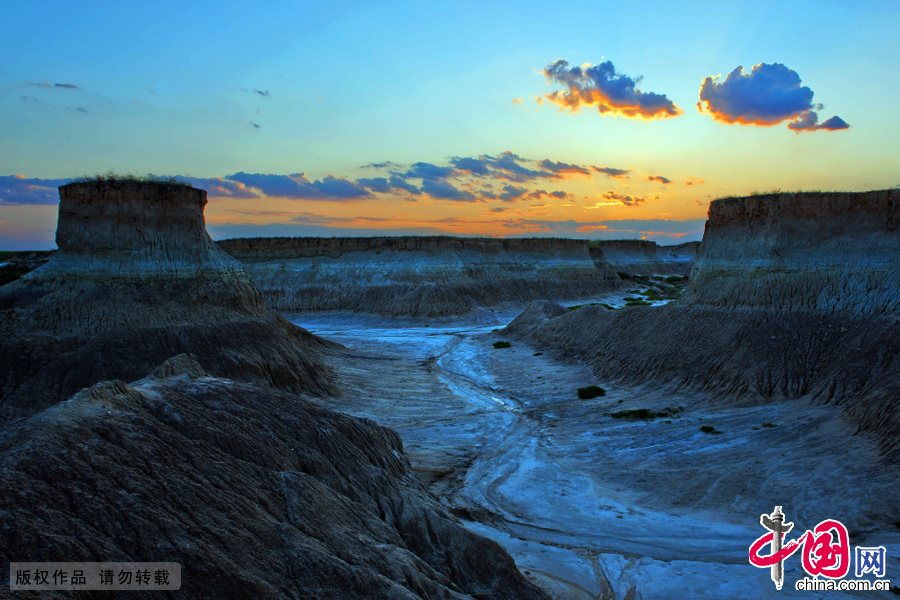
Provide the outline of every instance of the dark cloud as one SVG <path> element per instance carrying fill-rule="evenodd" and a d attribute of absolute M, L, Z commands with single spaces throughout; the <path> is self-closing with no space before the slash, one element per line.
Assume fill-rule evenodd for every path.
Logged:
<path fill-rule="evenodd" d="M 569 68 L 569 64 L 566 60 L 560 59 L 543 69 L 543 73 L 549 81 L 560 83 L 566 87 L 566 91 L 559 91 L 543 96 L 541 100 L 545 100 L 576 112 L 586 106 L 595 106 L 600 114 L 619 115 L 632 118 L 666 118 L 680 115 L 684 112 L 664 95 L 650 92 L 645 93 L 637 89 L 642 77 L 633 79 L 616 71 L 612 62 L 608 61 L 595 65 L 586 64 Z"/>
<path fill-rule="evenodd" d="M 362 166 L 361 168 L 375 168 L 377 169 L 398 167 L 401 166 L 396 163 L 389 161 L 377 163 L 370 163 Z"/>
<path fill-rule="evenodd" d="M 418 162 L 412 164 L 405 174 L 401 175 L 405 178 L 420 178 L 426 180 L 442 179 L 454 175 L 454 169 L 450 167 L 444 167 L 424 162 Z"/>
<path fill-rule="evenodd" d="M 328 176 L 319 181 L 311 181 L 302 172 L 289 175 L 263 174 L 256 174 L 239 172 L 229 176 L 225 179 L 242 183 L 246 186 L 258 189 L 264 195 L 269 196 L 300 199 L 334 199 L 351 200 L 371 197 L 370 191 L 350 180 Z"/>
<path fill-rule="evenodd" d="M 478 200 L 474 194 L 465 190 L 460 190 L 456 188 L 451 184 L 445 181 L 437 179 L 424 179 L 421 188 L 421 192 L 435 199 L 460 201 L 467 202 L 474 202 Z"/>
<path fill-rule="evenodd" d="M 626 169 L 621 169 L 609 167 L 601 167 L 593 166 L 592 168 L 597 172 L 602 173 L 614 178 L 628 179 L 628 174 L 632 170 Z"/>
<path fill-rule="evenodd" d="M 357 184 L 374 192 L 387 193 L 390 191 L 390 187 L 387 178 L 380 177 L 378 178 L 363 178 L 357 179 Z"/>
<path fill-rule="evenodd" d="M 258 124 L 252 121 L 250 122 L 251 126 L 255 129 L 261 129 L 261 125 Z"/>
<path fill-rule="evenodd" d="M 74 109 L 78 112 L 83 113 L 88 113 L 88 112 L 85 108 L 81 107 L 77 107 Z"/>
<path fill-rule="evenodd" d="M 849 128 L 848 124 L 838 116 L 834 116 L 822 123 L 818 125 L 818 114 L 814 111 L 810 110 L 800 115 L 798 119 L 788 124 L 788 128 L 798 133 L 802 131 L 814 131 L 823 129 L 832 131 Z"/>
<path fill-rule="evenodd" d="M 589 169 L 587 167 L 559 162 L 555 162 L 545 159 L 538 162 L 538 166 L 545 170 L 553 173 L 570 174 L 576 174 L 589 176 L 591 174 Z"/>
<path fill-rule="evenodd" d="M 520 199 L 529 192 L 528 188 L 522 187 L 517 187 L 510 184 L 504 186 L 503 190 L 497 197 L 501 200 L 507 202 L 514 202 Z"/>
<path fill-rule="evenodd" d="M 650 196 L 634 196 L 626 194 L 622 194 L 612 191 L 608 191 L 602 195 L 601 199 L 605 202 L 598 203 L 594 208 L 605 205 L 620 204 L 627 206 L 638 206 L 647 202 Z M 653 198 L 658 199 L 658 197 Z"/>
<path fill-rule="evenodd" d="M 269 90 L 262 91 L 258 89 L 254 89 L 253 91 L 260 96 L 267 98 L 271 97 L 270 96 Z"/>
<path fill-rule="evenodd" d="M 566 199 L 569 195 L 568 193 L 560 190 L 554 191 L 549 193 L 545 190 L 539 189 L 530 192 L 527 197 L 532 200 L 539 200 L 545 197 L 550 197 L 558 199 Z"/>
<path fill-rule="evenodd" d="M 418 195 L 422 192 L 417 186 L 409 183 L 397 175 L 391 175 L 389 182 L 390 188 L 408 192 L 413 195 Z"/>
<path fill-rule="evenodd" d="M 28 178 L 18 175 L 11 176 L 0 176 L 0 206 L 21 205 L 55 205 L 59 202 L 58 187 L 65 184 L 68 180 L 58 179 L 40 179 Z"/>
<path fill-rule="evenodd" d="M 647 181 L 653 182 L 657 182 L 662 184 L 666 184 L 671 183 L 671 180 L 665 177 L 656 175 L 648 175 L 646 178 Z"/>
<path fill-rule="evenodd" d="M 716 120 L 724 123 L 763 126 L 771 126 L 787 121 L 793 121 L 787 126 L 796 131 L 808 131 L 820 129 L 844 129 L 850 126 L 841 119 L 834 116 L 820 126 L 815 126 L 819 116 L 812 109 L 820 110 L 824 107 L 820 104 L 813 104 L 813 92 L 808 86 L 802 86 L 799 74 L 780 63 L 760 63 L 752 68 L 751 72 L 745 73 L 742 66 L 738 66 L 721 82 L 718 77 L 705 77 L 700 89 L 700 100 L 697 105 L 699 111 L 708 113 Z"/>

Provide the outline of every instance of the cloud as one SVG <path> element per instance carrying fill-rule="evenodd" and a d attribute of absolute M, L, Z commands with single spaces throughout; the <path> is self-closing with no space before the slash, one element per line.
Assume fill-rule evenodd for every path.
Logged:
<path fill-rule="evenodd" d="M 649 196 L 634 196 L 626 194 L 622 194 L 612 191 L 608 191 L 601 196 L 601 201 L 593 206 L 585 207 L 591 209 L 596 209 L 605 206 L 621 205 L 628 206 L 638 206 L 645 203 L 650 199 L 658 199 L 658 195 L 652 198 Z"/>
<path fill-rule="evenodd" d="M 703 179 L 691 177 L 688 177 L 687 181 L 686 179 L 685 185 L 689 186 L 696 185 L 701 185 L 706 183 Z"/>
<path fill-rule="evenodd" d="M 80 90 L 79 86 L 69 83 L 59 83 L 41 82 L 43 83 L 29 81 L 28 84 L 33 86 L 45 88 L 50 88 L 70 90 Z"/>
<path fill-rule="evenodd" d="M 522 98 L 514 98 L 511 103 L 511 105 L 519 105 L 523 104 L 523 102 Z"/>
<path fill-rule="evenodd" d="M 59 200 L 58 187 L 65 184 L 68 180 L 58 179 L 41 179 L 27 178 L 22 175 L 13 175 L 11 176 L 0 176 L 0 206 L 25 205 L 56 205 Z"/>
<path fill-rule="evenodd" d="M 663 94 L 637 90 L 642 78 L 633 79 L 616 71 L 612 61 L 606 61 L 593 66 L 589 64 L 569 68 L 569 63 L 562 58 L 542 69 L 543 74 L 549 81 L 563 84 L 567 90 L 552 92 L 542 98 L 574 113 L 586 106 L 595 106 L 601 115 L 619 115 L 631 118 L 641 118 L 648 119 L 673 117 L 683 114 L 683 110 L 679 108 Z"/>
<path fill-rule="evenodd" d="M 735 68 L 724 80 L 720 81 L 721 76 L 707 77 L 702 82 L 697 107 L 701 113 L 706 112 L 716 120 L 723 123 L 762 126 L 772 126 L 787 121 L 793 121 L 787 126 L 797 132 L 821 129 L 845 129 L 850 126 L 838 117 L 832 117 L 820 126 L 815 126 L 819 116 L 812 109 L 822 110 L 823 106 L 812 102 L 813 92 L 808 86 L 802 86 L 799 74 L 780 63 L 760 63 L 752 68 L 751 72 L 745 73 L 742 66 Z"/>
<path fill-rule="evenodd" d="M 514 202 L 520 199 L 530 191 L 524 187 L 517 187 L 509 184 L 503 187 L 503 192 L 498 195 L 499 199 L 506 202 Z"/>
<path fill-rule="evenodd" d="M 788 124 L 788 128 L 798 133 L 805 131 L 828 130 L 832 131 L 849 128 L 849 126 L 844 120 L 837 116 L 832 117 L 821 124 L 817 124 L 818 120 L 818 114 L 814 111 L 810 110 L 800 115 L 798 119 Z"/>
<path fill-rule="evenodd" d="M 594 166 L 593 169 L 597 172 L 605 174 L 613 178 L 628 179 L 628 174 L 632 171 L 628 169 L 621 169 L 609 167 L 600 167 Z"/>
<path fill-rule="evenodd" d="M 449 177 L 454 174 L 454 169 L 447 167 L 443 167 L 429 163 L 423 162 L 418 162 L 411 165 L 411 166 L 403 176 L 406 178 L 438 179 Z"/>
<path fill-rule="evenodd" d="M 258 124 L 252 121 L 250 122 L 251 126 L 255 129 L 261 129 L 261 125 Z"/>
<path fill-rule="evenodd" d="M 364 187 L 350 180 L 328 176 L 319 181 L 311 181 L 302 172 L 289 175 L 263 174 L 239 172 L 229 176 L 225 179 L 242 183 L 246 186 L 258 189 L 262 195 L 297 199 L 348 200 L 371 198 L 371 193 Z"/>
<path fill-rule="evenodd" d="M 553 173 L 562 174 L 581 175 L 590 176 L 591 172 L 587 167 L 559 162 L 554 162 L 547 159 L 539 161 L 538 166 L 545 170 Z"/>
<path fill-rule="evenodd" d="M 527 195 L 528 199 L 539 200 L 545 197 L 551 198 L 562 199 L 566 199 L 571 195 L 566 192 L 559 190 L 547 193 L 547 191 L 542 189 L 538 189 L 531 192 Z"/>
<path fill-rule="evenodd" d="M 262 91 L 258 89 L 254 89 L 253 91 L 260 96 L 267 98 L 271 97 L 270 96 L 269 90 Z"/>
<path fill-rule="evenodd" d="M 647 181 L 653 182 L 657 182 L 665 185 L 666 184 L 671 183 L 671 180 L 665 177 L 656 175 L 648 175 L 646 178 Z"/>
<path fill-rule="evenodd" d="M 437 179 L 424 179 L 420 189 L 422 193 L 426 194 L 434 199 L 470 202 L 475 202 L 479 199 L 471 192 L 457 189 L 451 184 L 445 181 Z"/>
<path fill-rule="evenodd" d="M 504 180 L 517 183 L 522 183 L 539 179 L 562 180 L 577 176 L 591 176 L 590 169 L 594 167 L 557 162 L 546 159 L 538 161 L 524 158 L 511 152 L 507 151 L 496 156 L 484 155 L 477 157 L 450 157 L 449 162 L 455 167 L 457 176 L 464 175 Z"/>

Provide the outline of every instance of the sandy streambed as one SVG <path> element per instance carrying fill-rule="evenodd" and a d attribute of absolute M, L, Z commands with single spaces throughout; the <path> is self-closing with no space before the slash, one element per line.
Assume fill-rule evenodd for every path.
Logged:
<path fill-rule="evenodd" d="M 818 597 L 826 592 L 797 592 L 792 585 L 803 574 L 798 553 L 786 563 L 785 589 L 777 592 L 767 570 L 753 568 L 747 561 L 748 546 L 763 533 L 758 516 L 781 504 L 798 534 L 828 517 L 842 521 L 851 530 L 851 545 L 888 546 L 888 577 L 900 578 L 900 533 L 895 525 L 899 492 L 896 474 L 879 463 L 873 442 L 855 433 L 836 408 L 797 401 L 768 406 L 728 407 L 714 398 L 655 387 L 622 388 L 594 379 L 587 367 L 559 362 L 547 353 L 514 340 L 509 348 L 494 348 L 498 333 L 522 307 L 514 307 L 445 319 L 386 318 L 344 313 L 324 313 L 294 317 L 292 321 L 348 347 L 334 356 L 341 396 L 328 401 L 330 407 L 393 427 L 402 435 L 409 460 L 430 489 L 474 530 L 501 543 L 536 582 L 560 598 L 703 598 Z M 613 418 L 610 413 L 643 408 L 668 415 L 648 420 Z M 591 384 L 605 386 L 607 395 L 589 400 L 578 399 L 577 388 Z M 868 591 L 858 596 L 879 597 Z"/>

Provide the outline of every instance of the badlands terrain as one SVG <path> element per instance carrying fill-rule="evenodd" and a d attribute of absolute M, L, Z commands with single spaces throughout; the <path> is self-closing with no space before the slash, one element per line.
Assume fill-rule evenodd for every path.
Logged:
<path fill-rule="evenodd" d="M 792 588 L 803 572 L 797 554 L 785 564 L 785 589 L 776 592 L 768 571 L 748 564 L 748 547 L 763 532 L 758 517 L 780 504 L 798 533 L 829 517 L 847 524 L 853 544 L 888 548 L 887 578 L 900 571 L 898 440 L 900 192 L 782 194 L 714 200 L 702 243 L 667 248 L 641 241 L 507 240 L 448 238 L 251 239 L 211 242 L 202 223 L 205 192 L 167 184 L 91 182 L 62 186 L 56 252 L 45 265 L 0 288 L 0 515 L 0 555 L 6 560 L 149 560 L 181 562 L 185 585 L 177 597 L 428 598 L 703 598 L 826 597 Z M 891 593 L 841 592 L 849 597 L 892 597 Z M 606 390 L 597 396 L 578 392 L 589 385 Z"/>

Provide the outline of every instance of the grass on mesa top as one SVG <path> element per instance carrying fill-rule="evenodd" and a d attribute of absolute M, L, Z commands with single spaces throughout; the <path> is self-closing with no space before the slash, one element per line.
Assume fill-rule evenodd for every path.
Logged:
<path fill-rule="evenodd" d="M 114 170 L 110 170 L 105 173 L 98 173 L 93 176 L 83 176 L 71 179 L 68 183 L 85 183 L 98 182 L 121 183 L 153 183 L 189 187 L 194 187 L 186 182 L 179 180 L 174 177 L 166 177 L 149 174 L 143 175 L 134 173 L 118 174 Z"/>
<path fill-rule="evenodd" d="M 507 348 L 511 347 L 511 343 L 507 341 L 498 341 L 493 343 L 493 347 L 496 348 Z"/>

